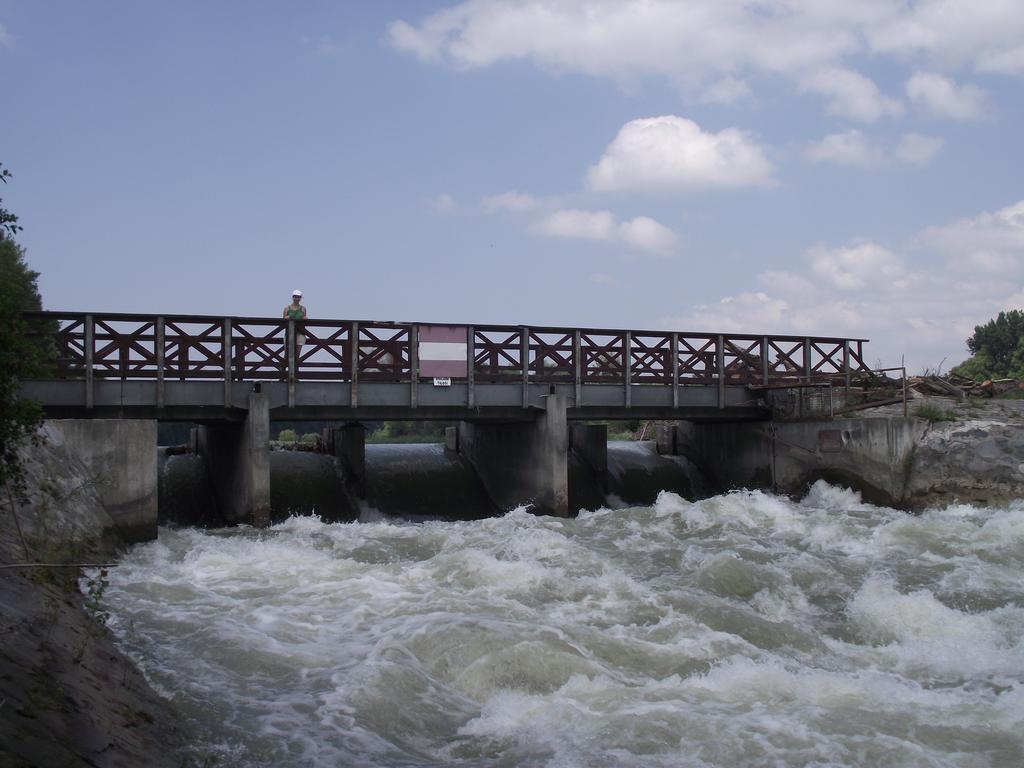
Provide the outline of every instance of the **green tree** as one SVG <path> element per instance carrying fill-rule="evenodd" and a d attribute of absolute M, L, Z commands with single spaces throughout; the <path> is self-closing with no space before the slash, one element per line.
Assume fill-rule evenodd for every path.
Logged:
<path fill-rule="evenodd" d="M 0 205 L 0 240 L 16 235 L 23 227 L 17 224 L 18 217 L 8 211 Z M 0 180 L 6 184 L 8 179 L 13 175 L 0 163 Z M 0 198 L 0 203 L 2 203 L 2 198 Z"/>
<path fill-rule="evenodd" d="M 38 273 L 28 268 L 24 258 L 24 250 L 9 237 L 21 229 L 16 223 L 18 218 L 0 206 L 0 483 L 23 498 L 25 485 L 23 469 L 18 449 L 26 439 L 34 440 L 43 416 L 40 404 L 20 397 L 20 383 L 22 379 L 44 375 L 49 364 L 48 327 L 42 322 L 28 320 L 21 315 L 24 311 L 41 309 L 42 303 L 37 284 Z M 6 184 L 10 173 L 0 165 L 0 178 Z"/>
<path fill-rule="evenodd" d="M 977 379 L 1012 377 L 1021 377 L 1024 373 L 1024 313 L 1020 310 L 1011 310 L 1007 312 L 1000 312 L 996 318 L 976 327 L 974 333 L 967 341 L 968 348 L 973 356 L 955 369 L 957 373 Z"/>

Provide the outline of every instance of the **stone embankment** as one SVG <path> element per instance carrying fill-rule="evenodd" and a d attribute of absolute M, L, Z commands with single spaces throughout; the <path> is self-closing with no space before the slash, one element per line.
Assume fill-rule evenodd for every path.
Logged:
<path fill-rule="evenodd" d="M 100 563 L 111 560 L 121 543 L 112 520 L 100 500 L 96 478 L 64 447 L 62 434 L 49 425 L 44 428 L 45 443 L 24 449 L 29 477 L 29 502 L 11 509 L 11 501 L 5 492 L 0 503 L 0 628 L 0 765 L 16 768 L 63 767 L 137 768 L 143 766 L 175 768 L 190 764 L 182 757 L 183 739 L 170 706 L 152 690 L 132 662 L 118 650 L 95 601 L 103 588 L 103 579 L 98 577 L 84 595 L 78 588 L 80 569 L 65 567 L 8 567 L 32 563 Z"/>
<path fill-rule="evenodd" d="M 672 436 L 673 450 L 691 457 L 707 474 L 715 491 L 737 488 L 763 488 L 800 496 L 818 479 L 859 490 L 867 502 L 913 510 L 959 501 L 979 505 L 998 505 L 1024 498 L 1024 400 L 960 400 L 917 396 L 909 405 L 907 419 L 900 404 L 863 412 L 855 418 L 812 421 L 781 421 L 768 423 L 680 425 Z"/>
<path fill-rule="evenodd" d="M 982 403 L 959 404 L 953 401 L 939 401 L 943 416 L 949 420 L 927 422 L 913 451 L 905 496 L 914 508 L 949 502 L 953 499 L 976 504 L 1000 504 L 1024 498 L 1024 400 L 999 401 L 993 400 Z M 929 399 L 934 406 L 937 399 Z"/>

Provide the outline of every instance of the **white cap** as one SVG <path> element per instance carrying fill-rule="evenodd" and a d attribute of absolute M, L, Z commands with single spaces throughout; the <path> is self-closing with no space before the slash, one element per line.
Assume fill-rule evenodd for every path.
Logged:
<path fill-rule="evenodd" d="M 302 296 L 302 291 L 298 289 L 296 289 L 292 292 L 292 296 L 297 296 L 301 298 Z"/>

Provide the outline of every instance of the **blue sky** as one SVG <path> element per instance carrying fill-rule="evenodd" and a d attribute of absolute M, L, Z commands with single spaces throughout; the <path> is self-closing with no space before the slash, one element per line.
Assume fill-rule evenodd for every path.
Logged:
<path fill-rule="evenodd" d="M 0 160 L 15 176 L 0 194 L 25 227 L 20 237 L 50 309 L 276 316 L 298 286 L 313 317 L 847 335 L 870 338 L 869 361 L 894 365 L 904 354 L 912 370 L 960 361 L 971 329 L 1000 310 L 1024 306 L 1024 151 L 1024 14 L 1018 0 L 728 2 L 724 0 L 385 2 L 63 2 L 0 0 L 0 68 L 4 89 Z"/>

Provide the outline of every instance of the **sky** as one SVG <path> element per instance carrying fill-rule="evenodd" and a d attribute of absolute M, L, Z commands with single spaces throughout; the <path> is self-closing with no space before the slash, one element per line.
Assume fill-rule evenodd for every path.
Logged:
<path fill-rule="evenodd" d="M 966 337 L 1001 310 L 1024 307 L 1024 8 L 1021 0 L 555 0 L 221 2 L 0 0 L 0 161 L 13 175 L 0 196 L 24 227 L 18 238 L 39 281 L 46 309 L 277 317 L 296 287 L 314 318 L 828 335 L 865 338 L 868 363 L 944 371 L 967 356 Z"/>

